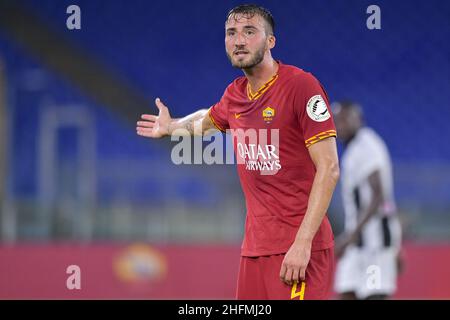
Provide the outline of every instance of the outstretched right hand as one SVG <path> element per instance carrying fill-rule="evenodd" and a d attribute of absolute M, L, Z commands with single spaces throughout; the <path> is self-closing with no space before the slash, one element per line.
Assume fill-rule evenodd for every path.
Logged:
<path fill-rule="evenodd" d="M 156 98 L 155 103 L 159 110 L 159 114 L 158 116 L 146 114 L 141 115 L 142 120 L 137 122 L 136 130 L 138 135 L 151 138 L 160 138 L 169 135 L 169 126 L 172 120 L 168 108 L 161 102 L 159 98 Z"/>

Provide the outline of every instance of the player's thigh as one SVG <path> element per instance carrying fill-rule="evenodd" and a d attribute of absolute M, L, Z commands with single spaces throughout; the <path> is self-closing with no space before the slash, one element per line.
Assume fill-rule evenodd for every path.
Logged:
<path fill-rule="evenodd" d="M 261 262 L 259 257 L 254 258 L 252 257 L 241 257 L 240 262 L 237 285 L 236 294 L 236 299 L 241 300 L 267 299 L 264 286 L 264 281 L 262 277 L 261 266 Z"/>
<path fill-rule="evenodd" d="M 390 247 L 386 248 L 382 248 L 377 250 L 368 250 L 363 253 L 363 264 L 365 271 L 365 277 L 358 291 L 358 297 L 361 299 L 365 299 L 371 296 L 381 296 L 379 295 L 390 296 L 395 292 L 397 285 L 397 249 Z"/>
<path fill-rule="evenodd" d="M 362 267 L 361 261 L 361 257 L 359 249 L 355 246 L 349 246 L 342 257 L 338 261 L 336 265 L 336 270 L 334 282 L 334 290 L 340 295 L 346 293 L 355 293 L 358 289 L 362 280 L 364 271 Z"/>
<path fill-rule="evenodd" d="M 264 285 L 266 289 L 267 299 L 274 300 L 283 300 L 290 299 L 290 295 L 292 286 L 285 284 L 280 278 L 280 271 L 285 254 L 278 254 L 265 257 L 262 257 L 262 271 L 264 275 Z"/>
<path fill-rule="evenodd" d="M 310 261 L 306 270 L 306 278 L 305 299 L 309 300 L 314 299 L 328 299 L 330 298 L 333 285 L 333 280 L 335 268 L 334 253 L 334 247 L 331 248 L 312 252 Z"/>

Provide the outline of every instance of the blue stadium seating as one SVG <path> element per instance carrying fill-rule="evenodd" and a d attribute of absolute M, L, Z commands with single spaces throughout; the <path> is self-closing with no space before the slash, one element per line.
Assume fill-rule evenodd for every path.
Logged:
<path fill-rule="evenodd" d="M 331 100 L 350 98 L 362 104 L 368 124 L 376 129 L 386 139 L 396 163 L 447 163 L 450 158 L 450 127 L 447 123 L 450 119 L 450 1 L 376 1 L 382 10 L 382 29 L 370 31 L 366 28 L 366 7 L 372 3 L 368 1 L 291 1 L 260 1 L 259 3 L 271 9 L 276 19 L 277 45 L 272 54 L 285 63 L 293 64 L 313 73 L 326 88 Z M 224 52 L 224 23 L 227 10 L 240 2 L 196 1 L 95 1 L 83 0 L 77 1 L 82 13 L 82 30 L 70 31 L 65 28 L 66 8 L 72 1 L 28 0 L 22 2 L 45 19 L 50 25 L 107 66 L 120 74 L 148 97 L 148 112 L 156 112 L 152 99 L 157 95 L 170 106 L 173 116 L 180 116 L 200 108 L 208 107 L 220 98 L 225 86 L 241 72 L 231 68 Z M 8 74 L 12 87 L 10 102 L 13 113 L 14 153 L 10 156 L 14 164 L 14 189 L 17 194 L 32 195 L 36 190 L 35 172 L 37 119 L 43 103 L 49 99 L 57 105 L 72 104 L 87 106 L 95 118 L 98 142 L 97 149 L 100 158 L 127 156 L 131 158 L 158 159 L 162 151 L 150 142 L 135 136 L 133 127 L 126 124 L 117 116 L 80 93 L 60 76 L 46 69 L 33 57 L 0 30 L 0 55 L 6 60 Z M 34 91 L 26 88 L 24 74 L 33 69 L 42 70 L 43 87 Z M 190 199 L 205 199 L 200 195 L 207 187 L 190 188 L 182 183 L 180 193 Z M 149 185 L 141 196 L 145 198 L 158 192 Z M 448 190 L 440 196 L 449 199 Z M 109 194 L 104 186 L 105 198 Z"/>

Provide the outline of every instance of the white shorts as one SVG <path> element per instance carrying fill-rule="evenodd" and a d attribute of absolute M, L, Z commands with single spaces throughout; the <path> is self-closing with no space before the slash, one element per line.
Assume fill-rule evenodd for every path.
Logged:
<path fill-rule="evenodd" d="M 337 265 L 335 277 L 335 289 L 336 293 L 355 292 L 357 299 L 364 299 L 372 295 L 391 295 L 396 291 L 397 285 L 397 258 L 398 250 L 394 248 L 385 248 L 377 250 L 371 250 L 352 246 L 347 248 L 346 252 L 339 261 Z"/>

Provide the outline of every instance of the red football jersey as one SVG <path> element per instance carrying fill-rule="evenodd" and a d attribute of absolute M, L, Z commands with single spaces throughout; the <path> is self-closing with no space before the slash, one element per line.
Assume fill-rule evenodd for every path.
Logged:
<path fill-rule="evenodd" d="M 209 114 L 217 128 L 232 134 L 237 162 L 237 168 L 246 201 L 247 212 L 244 238 L 241 252 L 242 256 L 260 256 L 285 253 L 291 246 L 307 209 L 308 200 L 315 174 L 315 167 L 308 152 L 308 147 L 318 141 L 336 134 L 327 95 L 318 80 L 310 74 L 294 66 L 286 65 L 279 62 L 279 72 L 255 93 L 251 91 L 246 77 L 239 77 L 228 86 L 219 102 L 211 107 Z M 319 250 L 333 247 L 333 235 L 329 220 L 325 216 L 313 241 L 312 250 Z"/>

